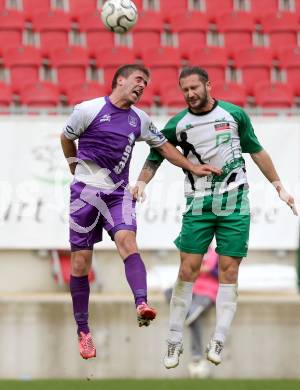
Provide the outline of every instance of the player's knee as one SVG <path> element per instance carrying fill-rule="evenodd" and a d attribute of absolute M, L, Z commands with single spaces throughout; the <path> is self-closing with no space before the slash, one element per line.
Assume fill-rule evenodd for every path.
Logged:
<path fill-rule="evenodd" d="M 89 270 L 89 264 L 88 259 L 81 255 L 74 255 L 72 259 L 72 275 L 77 276 L 82 276 L 87 274 Z"/>
<path fill-rule="evenodd" d="M 229 267 L 223 271 L 223 282 L 231 284 L 235 284 L 237 282 L 238 276 L 238 268 L 234 267 Z"/>
<path fill-rule="evenodd" d="M 184 281 L 187 281 L 194 282 L 197 278 L 199 274 L 199 270 L 198 269 L 194 269 L 190 264 L 184 264 L 180 267 L 179 274 L 179 278 Z"/>
<path fill-rule="evenodd" d="M 125 257 L 129 255 L 138 251 L 136 241 L 134 237 L 124 235 L 121 239 L 118 240 L 118 244 L 119 250 L 125 254 Z"/>

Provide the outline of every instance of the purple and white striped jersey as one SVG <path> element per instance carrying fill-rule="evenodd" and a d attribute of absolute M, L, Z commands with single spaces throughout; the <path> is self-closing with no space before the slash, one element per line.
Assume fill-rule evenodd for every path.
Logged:
<path fill-rule="evenodd" d="M 128 185 L 129 167 L 133 148 L 136 141 L 146 141 L 150 147 L 158 147 L 162 145 L 167 141 L 163 134 L 158 131 L 151 121 L 150 117 L 143 111 L 133 106 L 128 109 L 121 109 L 112 104 L 108 96 L 106 96 L 83 102 L 76 105 L 65 126 L 63 131 L 67 139 L 74 140 L 78 139 L 78 147 L 77 158 L 86 161 L 91 161 L 101 168 L 107 170 L 111 179 L 114 183 L 122 181 L 124 186 Z"/>

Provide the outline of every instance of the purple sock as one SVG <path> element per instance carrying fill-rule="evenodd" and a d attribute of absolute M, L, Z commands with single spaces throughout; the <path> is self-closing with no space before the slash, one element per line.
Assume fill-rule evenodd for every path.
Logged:
<path fill-rule="evenodd" d="M 145 266 L 141 258 L 139 253 L 135 253 L 130 255 L 124 260 L 125 266 L 125 272 L 128 283 L 133 293 L 135 301 L 136 306 L 140 305 L 143 302 L 147 302 L 147 288 L 146 271 Z"/>
<path fill-rule="evenodd" d="M 77 324 L 77 332 L 79 336 L 80 332 L 89 333 L 88 318 L 88 310 L 90 289 L 89 285 L 88 276 L 84 276 L 78 277 L 71 275 L 70 282 L 70 290 L 72 298 L 73 304 L 73 311 L 75 320 Z"/>

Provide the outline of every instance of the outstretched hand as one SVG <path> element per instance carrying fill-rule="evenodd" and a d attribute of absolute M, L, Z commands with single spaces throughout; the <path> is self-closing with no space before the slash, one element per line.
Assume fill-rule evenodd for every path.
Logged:
<path fill-rule="evenodd" d="M 130 187 L 130 192 L 134 199 L 139 202 L 143 203 L 145 201 L 146 197 L 145 191 L 146 183 L 142 181 L 137 181 L 134 187 Z"/>
<path fill-rule="evenodd" d="M 294 215 L 298 216 L 298 212 L 296 207 L 294 198 L 282 187 L 281 186 L 277 186 L 276 189 L 281 200 L 285 202 L 291 209 Z"/>
<path fill-rule="evenodd" d="M 202 177 L 207 176 L 211 174 L 215 174 L 219 176 L 221 174 L 221 170 L 217 168 L 206 164 L 201 164 L 203 165 L 194 165 L 192 169 L 191 170 L 192 173 L 200 177 Z"/>

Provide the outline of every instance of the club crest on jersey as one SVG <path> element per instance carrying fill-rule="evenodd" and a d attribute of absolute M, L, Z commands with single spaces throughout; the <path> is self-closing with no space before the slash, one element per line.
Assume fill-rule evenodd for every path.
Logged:
<path fill-rule="evenodd" d="M 129 115 L 128 118 L 128 123 L 131 125 L 129 126 L 136 127 L 137 127 L 137 118 L 133 116 Z"/>
<path fill-rule="evenodd" d="M 111 116 L 110 114 L 107 114 L 103 115 L 100 119 L 100 123 L 106 122 L 110 122 L 111 120 Z"/>

